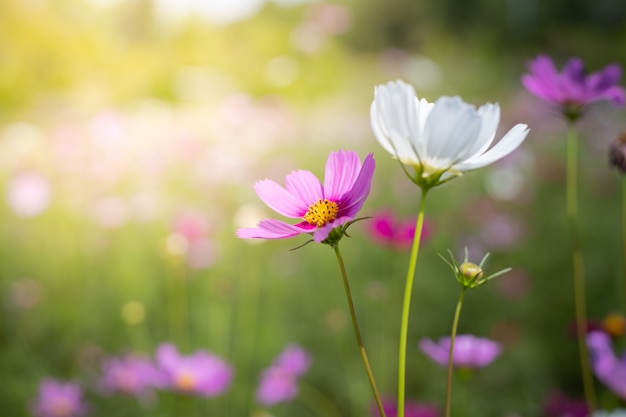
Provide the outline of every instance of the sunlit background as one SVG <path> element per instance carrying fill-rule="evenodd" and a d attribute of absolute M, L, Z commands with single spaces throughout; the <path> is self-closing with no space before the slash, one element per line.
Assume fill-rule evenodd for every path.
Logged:
<path fill-rule="evenodd" d="M 520 122 L 530 125 L 530 135 L 520 149 L 496 165 L 464 176 L 433 192 L 427 208 L 428 227 L 417 270 L 408 347 L 407 399 L 443 408 L 446 374 L 417 348 L 420 338 L 447 336 L 460 288 L 439 256 L 449 249 L 458 255 L 466 245 L 474 261 L 491 251 L 489 270 L 513 267 L 513 272 L 467 295 L 459 330 L 500 341 L 504 353 L 490 366 L 456 382 L 454 404 L 466 416 L 546 416 L 545 404 L 556 391 L 578 400 L 583 397 L 576 341 L 564 188 L 565 125 L 556 112 L 525 91 L 519 81 L 528 61 L 543 52 L 553 57 L 560 67 L 571 56 L 581 56 L 592 71 L 614 62 L 626 65 L 626 4 L 621 0 L 444 0 L 440 1 L 378 0 L 2 0 L 0 7 L 0 186 L 2 192 L 0 250 L 0 415 L 32 416 L 40 382 L 47 377 L 81 385 L 90 416 L 100 416 L 339 417 L 372 415 L 372 397 L 355 341 L 340 275 L 332 250 L 321 244 L 290 251 L 307 239 L 263 242 L 238 240 L 233 232 L 272 215 L 251 188 L 258 179 L 269 178 L 281 183 L 293 169 L 308 169 L 321 177 L 328 153 L 342 148 L 375 155 L 377 166 L 371 195 L 362 212 L 367 216 L 389 209 L 402 221 L 415 219 L 421 194 L 373 137 L 368 120 L 374 86 L 399 77 L 415 86 L 418 95 L 432 101 L 442 95 L 460 95 L 470 103 L 500 102 L 502 110 L 501 132 Z M 626 128 L 625 111 L 599 103 L 580 125 L 583 146 L 581 204 L 583 246 L 587 263 L 589 318 L 599 322 L 612 312 L 624 312 L 620 226 L 620 176 L 607 165 L 608 144 Z M 409 251 L 376 242 L 361 221 L 342 244 L 364 338 L 382 394 L 395 397 L 400 307 Z M 98 382 L 105 359 L 131 353 L 150 357 L 165 342 L 174 344 L 184 355 L 203 349 L 226 360 L 234 370 L 233 384 L 221 396 L 202 398 L 159 391 L 149 400 L 101 392 Z M 290 343 L 308 350 L 313 360 L 295 400 L 267 407 L 254 399 L 261 372 Z M 614 395 L 597 385 L 600 403 L 610 408 L 620 404 Z"/>

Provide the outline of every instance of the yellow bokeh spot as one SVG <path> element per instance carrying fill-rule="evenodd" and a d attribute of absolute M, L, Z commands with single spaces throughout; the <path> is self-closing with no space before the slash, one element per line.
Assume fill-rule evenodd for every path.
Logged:
<path fill-rule="evenodd" d="M 125 304 L 122 309 L 122 317 L 124 321 L 128 324 L 135 325 L 139 324 L 144 321 L 145 315 L 145 308 L 141 303 L 134 301 Z"/>
<path fill-rule="evenodd" d="M 321 199 L 312 204 L 304 215 L 303 217 L 305 221 L 312 225 L 316 225 L 318 227 L 322 227 L 327 223 L 331 221 L 335 220 L 336 216 L 338 212 L 338 206 L 336 202 L 333 202 L 326 199 L 321 201 Z"/>

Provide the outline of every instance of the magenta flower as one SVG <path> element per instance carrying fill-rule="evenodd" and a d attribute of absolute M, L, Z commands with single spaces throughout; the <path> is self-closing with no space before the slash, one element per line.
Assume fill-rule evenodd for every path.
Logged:
<path fill-rule="evenodd" d="M 157 350 L 156 357 L 157 367 L 162 373 L 162 379 L 159 383 L 160 388 L 188 394 L 195 394 L 208 397 L 219 395 L 229 388 L 232 380 L 233 372 L 231 366 L 222 359 L 203 350 L 199 350 L 188 356 L 182 356 L 172 344 L 162 344 Z"/>
<path fill-rule="evenodd" d="M 525 74 L 521 80 L 526 89 L 536 96 L 548 102 L 560 105 L 568 118 L 575 119 L 581 114 L 582 108 L 596 101 L 608 100 L 617 105 L 623 105 L 626 101 L 626 91 L 618 85 L 622 72 L 621 67 L 617 64 L 608 65 L 601 71 L 586 75 L 583 61 L 579 58 L 572 58 L 565 65 L 561 74 L 557 71 L 553 62 L 548 56 L 540 55 L 528 64 L 530 74 Z"/>
<path fill-rule="evenodd" d="M 405 417 L 436 417 L 440 414 L 437 406 L 430 404 L 423 404 L 409 401 L 405 401 L 404 413 Z M 383 409 L 384 409 L 386 417 L 397 417 L 398 414 L 397 403 L 396 399 L 387 398 L 382 400 Z M 371 412 L 372 416 L 379 416 L 379 411 L 374 403 L 371 408 Z"/>
<path fill-rule="evenodd" d="M 616 356 L 614 352 L 611 339 L 609 335 L 600 331 L 592 331 L 587 336 L 587 344 L 591 358 L 592 366 L 594 372 L 596 376 L 605 386 L 622 399 L 626 399 L 626 352 L 621 358 Z"/>
<path fill-rule="evenodd" d="M 139 397 L 143 397 L 151 394 L 151 388 L 159 385 L 162 378 L 161 374 L 152 363 L 151 361 L 145 358 L 134 356 L 127 356 L 122 358 L 110 358 L 104 361 L 102 365 L 103 375 L 100 382 L 104 392 L 132 395 Z"/>
<path fill-rule="evenodd" d="M 86 405 L 83 401 L 83 394 L 82 390 L 79 386 L 72 383 L 65 383 L 51 379 L 45 379 L 40 383 L 38 397 L 32 406 L 32 413 L 37 417 L 76 417 L 83 416 L 86 411 Z"/>
<path fill-rule="evenodd" d="M 369 193 L 375 166 L 373 155 L 369 153 L 362 164 L 356 152 L 342 150 L 330 154 L 326 164 L 324 182 L 323 186 L 313 173 L 302 170 L 294 171 L 286 177 L 286 189 L 271 180 L 258 181 L 254 187 L 257 194 L 268 206 L 283 216 L 303 220 L 294 225 L 273 219 L 259 221 L 257 228 L 245 228 L 237 230 L 237 236 L 243 238 L 282 239 L 304 234 L 313 234 L 314 241 L 319 243 L 327 238 L 332 230 L 353 220 L 363 204 Z"/>
<path fill-rule="evenodd" d="M 384 210 L 374 215 L 371 221 L 368 222 L 369 228 L 369 233 L 373 240 L 383 245 L 391 247 L 395 249 L 407 249 L 411 247 L 415 233 L 416 223 L 415 219 L 400 220 L 391 210 Z M 431 227 L 429 223 L 424 221 L 421 237 L 422 242 L 430 237 L 431 233 Z"/>
<path fill-rule="evenodd" d="M 468 368 L 480 368 L 488 365 L 501 353 L 501 347 L 497 342 L 484 338 L 479 338 L 472 335 L 458 335 L 455 339 L 453 357 L 453 364 L 455 367 Z M 442 366 L 447 367 L 449 358 L 450 344 L 450 337 L 442 337 L 436 343 L 431 340 L 426 338 L 421 340 L 419 344 L 420 349 L 435 362 Z"/>
<path fill-rule="evenodd" d="M 543 407 L 543 414 L 548 417 L 588 417 L 589 413 L 588 412 L 587 406 L 585 401 L 568 397 L 564 393 L 557 391 L 550 394 Z"/>
<path fill-rule="evenodd" d="M 312 360 L 310 355 L 303 349 L 296 345 L 289 345 L 283 351 L 274 361 L 272 366 L 262 371 L 259 386 L 256 393 L 257 401 L 264 406 L 271 406 L 282 402 L 289 401 L 296 397 L 298 393 L 298 378 L 307 372 L 311 365 Z"/>

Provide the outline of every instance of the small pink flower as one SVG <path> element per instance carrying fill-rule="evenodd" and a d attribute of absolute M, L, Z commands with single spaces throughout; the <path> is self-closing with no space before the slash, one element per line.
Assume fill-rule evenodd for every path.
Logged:
<path fill-rule="evenodd" d="M 369 233 L 372 238 L 379 243 L 397 249 L 406 249 L 411 247 L 414 238 L 416 225 L 416 219 L 410 219 L 402 220 L 397 218 L 393 211 L 389 210 L 384 210 L 374 215 L 372 219 L 368 222 L 369 228 Z M 430 237 L 432 233 L 430 222 L 425 221 L 422 228 L 421 241 L 422 243 Z"/>
<path fill-rule="evenodd" d="M 262 371 L 261 378 L 256 394 L 257 401 L 265 406 L 271 406 L 282 402 L 289 401 L 296 397 L 298 393 L 298 379 L 309 370 L 312 360 L 308 352 L 296 345 L 288 345 L 278 357 L 274 361 L 272 366 Z"/>
<path fill-rule="evenodd" d="M 35 402 L 32 406 L 32 412 L 37 417 L 79 417 L 84 415 L 86 411 L 86 406 L 83 400 L 83 394 L 82 390 L 79 386 L 69 382 L 65 383 L 51 379 L 46 379 L 39 385 L 39 393 Z"/>
<path fill-rule="evenodd" d="M 151 362 L 151 361 L 145 358 L 134 356 L 128 356 L 120 358 L 110 358 L 104 361 L 102 366 L 103 376 L 101 380 L 101 384 L 104 391 L 107 392 L 131 395 L 142 397 L 150 394 L 151 388 L 157 385 L 161 379 L 161 374 Z"/>
<path fill-rule="evenodd" d="M 163 344 L 157 349 L 156 358 L 157 367 L 163 373 L 163 378 L 160 382 L 160 388 L 188 394 L 195 394 L 207 397 L 212 397 L 220 394 L 228 389 L 232 381 L 233 373 L 231 366 L 221 358 L 205 351 L 199 350 L 188 356 L 181 355 L 173 344 Z"/>
<path fill-rule="evenodd" d="M 488 365 L 501 353 L 501 347 L 497 342 L 484 338 L 479 338 L 472 335 L 459 335 L 455 338 L 453 358 L 453 364 L 455 367 L 470 368 L 480 368 Z M 436 343 L 430 339 L 425 338 L 420 341 L 419 346 L 422 351 L 434 361 L 441 366 L 447 367 L 449 358 L 450 346 L 450 337 L 443 337 Z"/>
<path fill-rule="evenodd" d="M 311 233 L 315 242 L 322 242 L 327 238 L 332 230 L 353 220 L 365 201 L 369 193 L 375 165 L 372 154 L 367 155 L 362 165 L 358 153 L 350 151 L 331 152 L 326 164 L 324 183 L 323 186 L 313 173 L 302 170 L 294 171 L 286 177 L 286 189 L 271 180 L 258 181 L 254 188 L 259 197 L 271 208 L 283 216 L 302 220 L 294 225 L 276 219 L 262 220 L 256 228 L 246 228 L 237 230 L 237 237 L 244 238 L 280 239 Z"/>

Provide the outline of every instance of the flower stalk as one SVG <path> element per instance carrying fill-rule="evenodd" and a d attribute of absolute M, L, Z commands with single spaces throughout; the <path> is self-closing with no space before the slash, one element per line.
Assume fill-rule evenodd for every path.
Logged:
<path fill-rule="evenodd" d="M 357 319 L 346 270 L 341 253 L 339 249 L 339 244 L 332 245 L 335 252 L 337 259 L 340 268 L 345 290 L 353 326 L 358 346 L 369 381 L 373 392 L 380 417 L 385 417 L 385 413 L 370 364 L 368 358 L 361 334 Z"/>
<path fill-rule="evenodd" d="M 448 368 L 447 379 L 446 395 L 445 406 L 445 416 L 450 417 L 451 405 L 451 399 L 453 366 L 453 362 L 454 346 L 458 325 L 460 314 L 465 293 L 468 287 L 469 286 L 463 286 L 458 300 L 456 308 L 452 326 L 449 350 Z"/>
<path fill-rule="evenodd" d="M 567 138 L 567 172 L 566 193 L 567 213 L 572 245 L 573 280 L 577 336 L 579 348 L 580 361 L 585 398 L 589 412 L 594 412 L 596 402 L 592 375 L 586 343 L 587 330 L 586 325 L 587 314 L 586 305 L 584 259 L 580 244 L 577 226 L 578 217 L 578 140 L 574 124 L 570 121 L 568 125 Z"/>
<path fill-rule="evenodd" d="M 428 189 L 423 189 L 411 252 L 405 285 L 401 321 L 401 325 L 399 343 L 398 370 L 398 417 L 404 417 L 405 391 L 406 354 L 409 314 L 412 290 L 420 244 L 424 220 L 425 205 Z"/>

